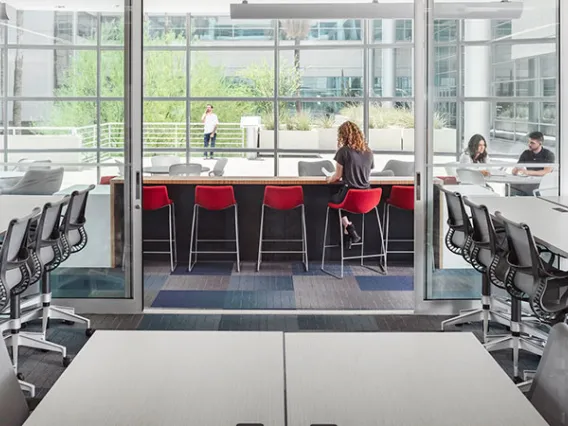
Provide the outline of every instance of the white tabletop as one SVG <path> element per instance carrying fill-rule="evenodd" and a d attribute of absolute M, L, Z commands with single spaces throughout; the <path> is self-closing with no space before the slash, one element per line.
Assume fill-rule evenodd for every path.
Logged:
<path fill-rule="evenodd" d="M 545 196 L 541 197 L 538 197 L 546 201 L 556 204 L 560 206 L 567 207 L 568 209 L 568 196 Z"/>
<path fill-rule="evenodd" d="M 37 207 L 41 209 L 46 203 L 60 200 L 62 197 L 57 195 L 49 196 L 25 195 L 0 195 L 0 233 L 4 233 L 6 231 L 10 221 L 15 218 L 20 218 L 28 215 Z"/>
<path fill-rule="evenodd" d="M 489 188 L 478 185 L 466 184 L 461 184 L 457 185 L 443 185 L 442 188 L 453 192 L 457 192 L 464 196 L 499 196 L 499 194 L 493 191 Z"/>
<path fill-rule="evenodd" d="M 331 424 L 339 426 L 517 426 L 546 426 L 547 424 L 500 367 L 471 333 L 299 333 L 285 335 L 287 375 L 288 426 L 308 426 L 314 424 Z"/>
<path fill-rule="evenodd" d="M 24 176 L 24 172 L 22 171 L 0 171 L 0 179 L 17 178 L 22 177 Z"/>
<path fill-rule="evenodd" d="M 517 184 L 539 184 L 542 179 L 542 176 L 529 176 L 523 175 L 501 174 L 496 175 L 490 175 L 485 178 L 487 183 L 494 183 Z"/>
<path fill-rule="evenodd" d="M 159 331 L 98 331 L 87 343 L 29 418 L 24 426 L 111 426 L 115 425 L 158 426 L 234 426 L 240 423 L 260 423 L 266 426 L 284 426 L 284 410 L 283 335 L 278 332 L 219 332 Z"/>
<path fill-rule="evenodd" d="M 469 197 L 475 204 L 485 204 L 492 215 L 498 210 L 505 218 L 518 223 L 524 223 L 530 227 L 532 233 L 536 240 L 561 255 L 568 256 L 568 213 L 563 213 L 554 209 L 560 207 L 555 204 L 536 197 L 481 197 L 473 196 Z"/>

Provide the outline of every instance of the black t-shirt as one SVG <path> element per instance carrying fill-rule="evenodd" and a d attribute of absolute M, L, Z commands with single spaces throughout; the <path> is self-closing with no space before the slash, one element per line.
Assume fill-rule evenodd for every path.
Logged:
<path fill-rule="evenodd" d="M 539 163 L 543 164 L 548 163 L 555 163 L 555 158 L 554 153 L 549 150 L 543 147 L 539 153 L 534 153 L 529 150 L 525 150 L 521 155 L 517 163 Z M 527 169 L 532 170 L 543 170 L 543 167 L 527 167 Z"/>
<path fill-rule="evenodd" d="M 360 189 L 365 189 L 370 187 L 369 179 L 371 171 L 374 167 L 374 156 L 372 151 L 357 151 L 348 147 L 341 147 L 336 154 L 334 160 L 343 167 L 343 174 L 342 178 L 343 182 L 351 188 Z"/>

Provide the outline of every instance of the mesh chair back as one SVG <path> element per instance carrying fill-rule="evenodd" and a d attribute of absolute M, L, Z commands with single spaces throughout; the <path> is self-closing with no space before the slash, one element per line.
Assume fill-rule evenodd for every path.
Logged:
<path fill-rule="evenodd" d="M 174 164 L 178 164 L 181 162 L 179 157 L 171 155 L 157 155 L 159 156 L 155 156 L 151 157 L 151 163 L 152 167 L 162 167 L 166 168 Z"/>
<path fill-rule="evenodd" d="M 54 169 L 31 169 L 25 172 L 25 174 L 17 184 L 10 188 L 6 188 L 2 189 L 2 194 L 23 195 L 51 195 L 59 191 L 61 188 L 64 172 L 64 168 L 56 168 Z"/>
<path fill-rule="evenodd" d="M 456 254 L 463 255 L 467 262 L 471 262 L 468 251 L 472 233 L 471 224 L 465 208 L 461 194 L 440 188 L 440 191 L 445 194 L 448 216 L 448 222 L 449 230 L 445 239 L 445 243 L 449 250 Z"/>
<path fill-rule="evenodd" d="M 471 237 L 473 246 L 472 255 L 472 260 L 481 267 L 486 270 L 490 267 L 493 259 L 492 240 L 491 234 L 489 228 L 489 224 L 486 217 L 485 211 L 482 207 L 470 202 L 467 198 L 464 198 L 464 202 L 470 209 L 471 213 L 472 231 L 472 235 Z"/>
<path fill-rule="evenodd" d="M 70 197 L 68 196 L 57 202 L 48 203 L 44 205 L 41 215 L 36 227 L 32 233 L 31 241 L 30 245 L 31 249 L 31 254 L 34 260 L 34 276 L 31 280 L 33 283 L 37 273 L 41 276 L 44 267 L 49 271 L 53 269 L 62 261 L 59 247 L 60 235 L 61 219 L 64 207 L 68 205 Z"/>
<path fill-rule="evenodd" d="M 4 344 L 0 344 L 0 413 L 2 426 L 22 426 L 29 414 L 28 406 L 17 379 L 12 362 L 8 354 L 7 348 Z"/>
<path fill-rule="evenodd" d="M 47 170 L 51 169 L 51 165 L 52 161 L 49 159 L 45 159 L 47 160 L 38 160 L 32 161 L 29 167 L 29 169 L 34 169 Z"/>
<path fill-rule="evenodd" d="M 123 176 L 124 172 L 124 162 L 120 161 L 115 159 L 115 162 L 118 169 L 118 174 L 119 176 Z"/>
<path fill-rule="evenodd" d="M 85 215 L 89 192 L 95 188 L 95 185 L 90 185 L 87 189 L 80 191 L 74 191 L 70 196 L 67 209 L 63 218 L 61 230 L 62 234 L 61 238 L 64 246 L 64 260 L 68 257 L 70 253 L 75 253 L 83 249 L 87 243 L 87 235 L 84 227 L 86 222 Z"/>
<path fill-rule="evenodd" d="M 212 171 L 210 172 L 210 176 L 223 176 L 225 168 L 228 162 L 228 158 L 221 158 L 216 161 Z"/>
<path fill-rule="evenodd" d="M 508 261 L 514 275 L 512 279 L 512 285 L 517 289 L 530 297 L 534 295 L 539 281 L 539 269 L 543 268 L 536 244 L 529 228 L 526 224 L 519 224 L 509 220 L 502 216 L 501 212 L 496 212 L 497 217 L 504 225 L 510 251 L 508 255 Z"/>
<path fill-rule="evenodd" d="M 312 162 L 304 161 L 298 161 L 298 172 L 299 176 L 325 176 L 322 170 L 323 167 L 326 170 L 331 173 L 335 173 L 335 168 L 332 162 L 328 160 L 321 161 L 316 161 Z"/>
<path fill-rule="evenodd" d="M 202 168 L 201 164 L 193 163 L 187 164 L 174 164 L 169 167 L 169 176 L 200 176 Z"/>
<path fill-rule="evenodd" d="M 0 248 L 0 311 L 7 305 L 10 292 L 17 287 L 22 287 L 17 289 L 19 293 L 27 288 L 29 276 L 29 271 L 25 265 L 29 257 L 27 248 L 29 231 L 31 221 L 37 217 L 40 212 L 39 207 L 32 211 L 30 215 L 20 219 L 13 219 L 9 224 L 4 236 L 4 239 Z"/>
<path fill-rule="evenodd" d="M 564 323 L 559 323 L 554 326 L 548 338 L 546 346 L 531 387 L 527 396 L 537 410 L 551 426 L 564 426 L 568 425 L 568 325 Z"/>
<path fill-rule="evenodd" d="M 414 176 L 415 167 L 414 162 L 406 162 L 398 160 L 389 160 L 385 166 L 383 171 L 391 170 L 394 174 L 394 176 Z"/>
<path fill-rule="evenodd" d="M 467 169 L 465 168 L 457 169 L 457 173 L 458 181 L 463 184 L 470 184 L 482 186 L 486 186 L 485 178 L 482 173 L 478 170 Z"/>

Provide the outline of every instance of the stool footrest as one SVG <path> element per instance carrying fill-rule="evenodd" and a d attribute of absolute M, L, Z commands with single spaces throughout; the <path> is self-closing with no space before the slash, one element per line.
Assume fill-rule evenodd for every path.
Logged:
<path fill-rule="evenodd" d="M 268 251 L 262 250 L 261 253 L 264 254 L 285 254 L 289 253 L 294 254 L 304 254 L 304 251 Z"/>
<path fill-rule="evenodd" d="M 388 250 L 388 253 L 391 254 L 407 254 L 414 253 L 414 251 L 398 251 Z"/>
<path fill-rule="evenodd" d="M 196 254 L 235 254 L 238 252 L 236 251 L 194 251 L 191 253 Z"/>
<path fill-rule="evenodd" d="M 355 256 L 343 257 L 344 260 L 352 260 L 370 258 L 376 258 L 383 257 L 386 255 L 384 254 L 373 254 L 371 255 L 366 255 L 360 256 L 362 255 Z"/>
<path fill-rule="evenodd" d="M 197 239 L 196 242 L 236 242 L 236 240 L 234 239 Z"/>
<path fill-rule="evenodd" d="M 303 242 L 303 240 L 301 239 L 263 239 L 262 241 L 263 243 L 268 242 L 276 243 L 277 242 Z"/>

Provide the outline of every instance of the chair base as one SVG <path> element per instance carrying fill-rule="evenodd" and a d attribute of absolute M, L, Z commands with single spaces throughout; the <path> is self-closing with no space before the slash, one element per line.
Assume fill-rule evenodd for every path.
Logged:
<path fill-rule="evenodd" d="M 490 321 L 506 326 L 510 326 L 510 317 L 503 313 L 497 310 L 480 308 L 466 311 L 457 316 L 441 322 L 441 331 L 444 331 L 446 326 L 459 325 L 472 322 L 482 322 L 483 330 L 483 342 L 486 343 L 491 337 L 488 332 Z"/>
<path fill-rule="evenodd" d="M 519 380 L 522 380 L 519 374 L 518 359 L 519 361 L 519 352 L 521 349 L 539 356 L 542 356 L 544 349 L 544 344 L 540 342 L 535 342 L 535 340 L 528 337 L 517 334 L 513 334 L 488 342 L 484 346 L 489 352 L 507 349 L 513 349 L 513 367 L 514 377 Z"/>
<path fill-rule="evenodd" d="M 11 334 L 4 337 L 4 341 L 7 347 L 11 348 L 12 352 L 12 361 L 15 372 L 17 373 L 18 371 L 19 347 L 24 347 L 46 351 L 60 353 L 63 358 L 63 365 L 66 366 L 70 363 L 67 357 L 66 347 L 47 341 L 35 336 L 32 336 L 31 333 L 22 333 L 17 329 L 11 329 Z"/>
<path fill-rule="evenodd" d="M 31 398 L 35 398 L 36 392 L 35 384 L 34 386 L 33 384 L 20 380 L 19 379 L 19 384 L 22 391 L 29 393 L 30 397 Z"/>

